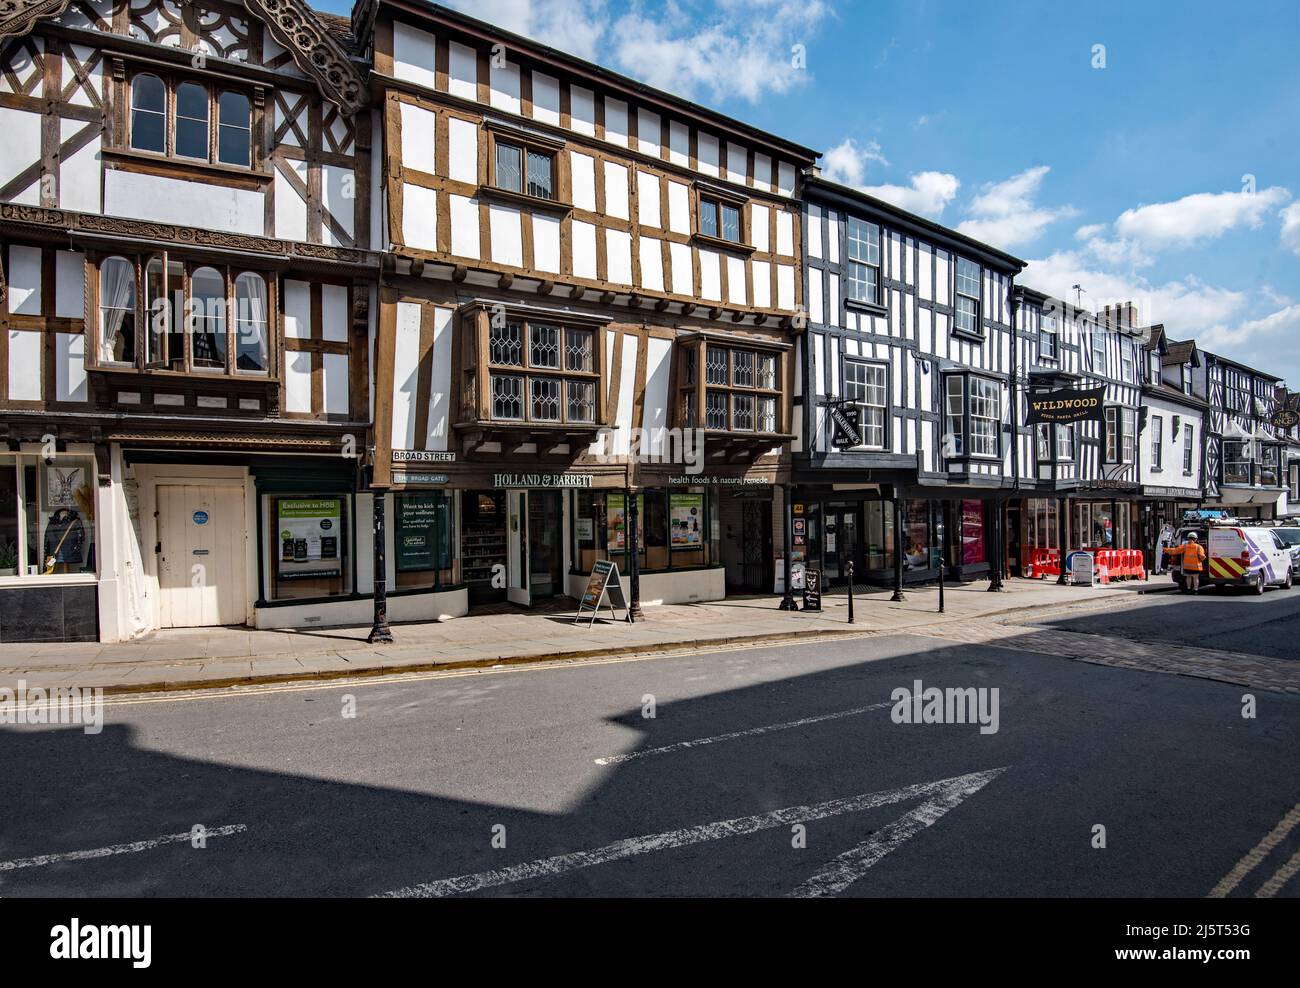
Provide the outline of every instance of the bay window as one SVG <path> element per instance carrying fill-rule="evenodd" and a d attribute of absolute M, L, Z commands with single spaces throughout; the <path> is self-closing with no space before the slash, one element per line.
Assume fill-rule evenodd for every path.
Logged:
<path fill-rule="evenodd" d="M 1280 446 L 1273 444 L 1262 444 L 1259 474 L 1259 485 L 1268 487 L 1281 486 L 1279 471 L 1280 456 L 1279 458 Z"/>
<path fill-rule="evenodd" d="M 696 428 L 702 416 L 703 426 L 707 430 L 762 434 L 778 433 L 780 426 L 778 412 L 780 377 L 777 354 L 710 340 L 704 347 L 703 395 L 695 375 L 697 345 L 683 344 L 683 385 L 680 391 L 683 426 Z M 702 409 L 696 404 L 702 400 Z"/>
<path fill-rule="evenodd" d="M 185 371 L 266 374 L 269 368 L 268 282 L 265 274 L 224 266 L 192 263 L 165 253 L 142 258 L 116 255 L 103 258 L 97 266 L 98 292 L 94 330 L 96 362 L 105 367 L 141 367 Z M 137 291 L 136 272 L 140 271 L 143 291 Z M 232 313 L 235 339 L 229 338 Z"/>
<path fill-rule="evenodd" d="M 488 358 L 491 419 L 546 423 L 594 423 L 596 419 L 595 335 L 593 330 L 540 321 L 492 319 L 488 332 Z"/>
<path fill-rule="evenodd" d="M 1250 485 L 1252 481 L 1254 463 L 1250 441 L 1244 440 L 1235 440 L 1225 439 L 1223 443 L 1223 482 L 1227 484 L 1237 484 Z"/>

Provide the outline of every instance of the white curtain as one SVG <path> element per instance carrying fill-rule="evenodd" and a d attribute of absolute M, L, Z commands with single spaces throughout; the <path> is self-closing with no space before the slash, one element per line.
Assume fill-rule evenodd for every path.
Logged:
<path fill-rule="evenodd" d="M 259 275 L 246 271 L 237 278 L 237 317 L 239 324 L 239 335 L 236 366 L 243 370 L 265 370 L 268 362 L 266 336 L 267 314 L 267 287 L 264 279 Z M 252 366 L 243 366 L 242 357 L 246 354 L 250 357 Z"/>
<path fill-rule="evenodd" d="M 124 359 L 121 349 L 124 344 L 119 334 L 126 316 L 134 310 L 134 268 L 126 259 L 112 256 L 104 261 L 100 269 L 100 294 L 101 316 L 100 356 L 102 360 L 116 361 Z"/>

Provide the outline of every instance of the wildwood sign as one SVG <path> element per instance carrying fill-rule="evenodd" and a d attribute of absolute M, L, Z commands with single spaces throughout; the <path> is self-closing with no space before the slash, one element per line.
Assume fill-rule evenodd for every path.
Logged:
<path fill-rule="evenodd" d="M 1104 407 L 1105 387 L 1092 389 L 1064 389 L 1028 396 L 1029 411 L 1026 424 L 1047 423 L 1071 423 L 1090 420 L 1104 422 Z"/>

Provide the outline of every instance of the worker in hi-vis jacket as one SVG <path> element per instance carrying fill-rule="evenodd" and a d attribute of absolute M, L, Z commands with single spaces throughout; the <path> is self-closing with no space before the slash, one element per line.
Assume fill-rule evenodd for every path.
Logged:
<path fill-rule="evenodd" d="M 1182 545 L 1165 549 L 1169 555 L 1180 557 L 1184 582 L 1184 592 L 1198 593 L 1200 580 L 1204 567 L 1206 556 L 1206 550 L 1200 545 L 1197 534 L 1193 532 L 1188 535 L 1186 540 Z"/>

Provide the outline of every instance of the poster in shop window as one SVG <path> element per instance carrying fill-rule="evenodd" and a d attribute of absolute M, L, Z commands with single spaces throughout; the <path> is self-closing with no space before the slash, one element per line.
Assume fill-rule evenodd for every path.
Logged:
<path fill-rule="evenodd" d="M 406 493 L 399 497 L 395 531 L 396 567 L 399 572 L 419 571 L 446 568 L 448 564 L 445 541 L 446 499 L 437 492 L 423 493 Z"/>
<path fill-rule="evenodd" d="M 670 495 L 671 523 L 671 545 L 675 548 L 697 548 L 702 545 L 703 525 L 703 494 L 682 493 Z"/>
<path fill-rule="evenodd" d="M 613 552 L 626 550 L 627 527 L 625 495 L 607 495 L 607 540 L 608 550 Z M 639 525 L 644 525 L 645 516 L 644 507 L 644 495 L 637 495 L 637 504 Z M 644 535 L 642 541 L 644 550 Z"/>
<path fill-rule="evenodd" d="M 962 520 L 962 564 L 968 565 L 986 562 L 985 547 L 983 502 L 976 500 L 963 500 L 961 504 Z"/>
<path fill-rule="evenodd" d="M 279 542 L 278 579 L 283 580 L 341 577 L 342 504 L 340 498 L 284 499 L 277 502 L 277 515 Z"/>

